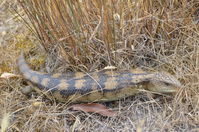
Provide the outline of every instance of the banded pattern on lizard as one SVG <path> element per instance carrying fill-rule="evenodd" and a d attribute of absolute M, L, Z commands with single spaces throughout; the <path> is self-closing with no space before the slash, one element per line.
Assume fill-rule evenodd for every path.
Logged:
<path fill-rule="evenodd" d="M 18 66 L 20 71 L 24 78 L 31 82 L 33 84 L 37 86 L 35 90 L 43 93 L 47 95 L 52 96 L 59 101 L 63 102 L 70 101 L 74 103 L 85 102 L 100 102 L 117 100 L 121 98 L 127 97 L 135 94 L 143 90 L 147 90 L 159 93 L 175 93 L 179 89 L 181 85 L 179 81 L 173 76 L 167 73 L 161 72 L 151 73 L 140 71 L 135 71 L 131 70 L 125 71 L 105 71 L 107 70 L 96 72 L 91 73 L 87 73 L 79 72 L 69 73 L 65 75 L 61 74 L 47 74 L 34 71 L 30 69 L 26 62 L 22 53 L 18 59 Z"/>

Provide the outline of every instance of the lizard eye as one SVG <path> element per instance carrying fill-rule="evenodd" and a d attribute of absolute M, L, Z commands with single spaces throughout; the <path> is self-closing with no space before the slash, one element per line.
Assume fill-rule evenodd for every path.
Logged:
<path fill-rule="evenodd" d="M 165 82 L 163 83 L 167 86 L 170 86 L 170 83 Z"/>

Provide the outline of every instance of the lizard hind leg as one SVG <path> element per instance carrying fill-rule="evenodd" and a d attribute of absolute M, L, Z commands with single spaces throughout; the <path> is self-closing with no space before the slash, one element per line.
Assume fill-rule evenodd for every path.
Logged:
<path fill-rule="evenodd" d="M 28 85 L 22 88 L 21 87 L 21 92 L 26 95 L 28 95 L 34 91 L 34 86 L 29 82 L 28 81 Z"/>

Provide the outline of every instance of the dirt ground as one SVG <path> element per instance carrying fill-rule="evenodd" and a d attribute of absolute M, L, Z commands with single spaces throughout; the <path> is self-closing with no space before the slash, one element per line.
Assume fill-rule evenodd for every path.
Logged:
<path fill-rule="evenodd" d="M 175 96 L 153 96 L 145 92 L 139 94 L 135 96 L 104 104 L 119 113 L 113 117 L 106 117 L 96 114 L 73 111 L 68 108 L 68 104 L 60 103 L 53 100 L 50 100 L 35 93 L 28 97 L 21 93 L 21 89 L 27 85 L 25 81 L 20 78 L 0 79 L 0 109 L 1 130 L 2 132 L 7 129 L 8 132 L 16 131 L 33 132 L 33 131 L 50 132 L 58 131 L 63 132 L 80 132 L 84 131 L 93 132 L 128 132 L 132 131 L 143 132 L 166 132 L 173 131 L 184 132 L 186 131 L 195 132 L 199 131 L 199 72 L 199 25 L 197 17 L 194 13 L 193 16 L 193 20 L 190 18 L 186 25 L 181 26 L 182 29 L 175 28 L 180 31 L 172 48 L 172 54 L 168 55 L 161 55 L 157 57 L 158 64 L 154 67 L 159 70 L 165 70 L 169 69 L 182 84 L 181 90 Z M 39 51 L 43 50 L 37 45 L 32 46 L 32 41 L 39 43 L 34 36 L 30 33 L 28 29 L 18 16 L 12 9 L 20 10 L 18 5 L 15 1 L 1 0 L 0 7 L 0 75 L 5 72 L 19 74 L 16 64 L 16 60 L 20 51 L 18 45 L 25 43 L 31 43 L 27 48 L 40 49 Z M 35 66 L 37 70 L 41 69 L 45 71 L 43 61 L 42 65 L 38 67 Z M 42 56 L 45 52 L 35 57 L 36 59 Z M 153 67 L 148 68 L 152 69 Z"/>

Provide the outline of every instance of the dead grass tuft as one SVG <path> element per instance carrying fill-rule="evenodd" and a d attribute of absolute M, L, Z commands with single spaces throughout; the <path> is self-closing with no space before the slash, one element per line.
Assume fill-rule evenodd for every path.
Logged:
<path fill-rule="evenodd" d="M 66 1 L 60 0 L 21 0 L 15 1 L 5 0 L 0 6 L 0 73 L 5 72 L 17 72 L 15 62 L 20 49 L 25 49 L 29 54 L 29 61 L 35 69 L 40 69 L 47 72 L 86 71 L 87 72 L 101 69 L 107 66 L 115 66 L 119 69 L 140 68 L 151 71 L 166 71 L 173 74 L 179 79 L 183 86 L 176 96 L 167 97 L 163 96 L 157 97 L 152 97 L 144 93 L 125 99 L 105 104 L 120 112 L 117 116 L 110 118 L 100 116 L 96 114 L 91 114 L 69 110 L 66 104 L 48 100 L 34 93 L 29 97 L 24 96 L 19 90 L 25 86 L 25 81 L 18 79 L 0 80 L 0 108 L 2 108 L 0 115 L 2 121 L 5 110 L 9 114 L 9 124 L 8 131 L 25 131 L 29 132 L 34 131 L 134 131 L 198 131 L 199 119 L 199 91 L 199 31 L 198 0 L 181 1 L 179 0 L 128 1 L 76 0 L 78 1 L 70 0 Z M 29 30 L 18 20 L 24 20 Z M 46 58 L 45 69 L 43 63 Z M 50 57 L 45 58 L 45 53 Z M 12 7 L 12 13 L 8 10 Z"/>

